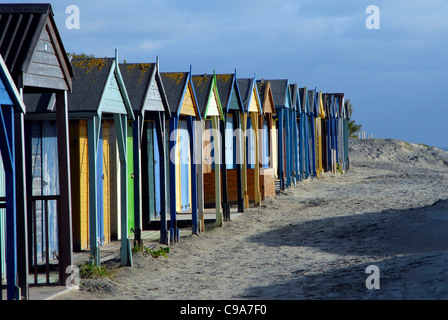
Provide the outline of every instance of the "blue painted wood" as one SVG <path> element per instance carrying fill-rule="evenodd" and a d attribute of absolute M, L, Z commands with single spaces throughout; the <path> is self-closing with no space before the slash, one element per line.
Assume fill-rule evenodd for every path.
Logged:
<path fill-rule="evenodd" d="M 297 181 L 301 180 L 300 168 L 299 161 L 299 125 L 297 121 L 297 117 L 298 111 L 294 109 L 292 120 L 294 133 L 293 144 L 294 148 L 293 149 L 294 159 L 295 177 Z"/>
<path fill-rule="evenodd" d="M 268 168 L 269 166 L 269 156 L 270 158 L 269 151 L 269 140 L 268 142 L 269 136 L 267 124 L 267 120 L 263 117 L 262 119 L 263 123 L 263 128 L 262 133 L 263 137 L 262 142 L 263 147 L 262 148 L 262 167 L 264 168 Z"/>
<path fill-rule="evenodd" d="M 1 78 L 0 79 L 0 106 L 3 105 L 13 106 L 13 103 L 9 94 Z"/>
<path fill-rule="evenodd" d="M 97 206 L 98 198 L 98 183 L 97 160 L 97 153 L 98 121 L 97 117 L 92 117 L 87 120 L 88 151 L 89 165 L 89 237 L 90 255 L 95 260 L 92 262 L 99 266 L 100 262 L 100 258 L 98 255 L 98 244 L 97 240 L 98 236 L 98 204 Z"/>
<path fill-rule="evenodd" d="M 156 127 L 154 125 L 153 127 L 152 132 L 153 142 L 154 142 L 153 149 L 154 153 L 153 158 L 154 162 L 155 192 L 155 217 L 158 218 L 160 217 L 162 199 L 161 198 L 161 179 L 159 178 L 161 173 L 161 165 L 160 156 L 159 145 L 157 137 Z"/>
<path fill-rule="evenodd" d="M 254 129 L 252 125 L 252 121 L 251 117 L 248 117 L 247 122 L 246 140 L 247 166 L 248 169 L 254 169 L 255 167 L 255 143 L 254 138 L 255 140 L 254 133 Z"/>
<path fill-rule="evenodd" d="M 167 245 L 169 244 L 168 238 L 167 225 L 167 218 L 166 214 L 170 211 L 168 210 L 169 202 L 169 188 L 167 188 L 169 181 L 167 172 L 169 172 L 168 161 L 166 161 L 166 146 L 164 137 L 168 136 L 165 129 L 165 113 L 159 113 L 155 123 L 156 124 L 157 140 L 159 147 L 159 152 L 160 176 L 159 176 L 161 184 L 160 191 L 161 192 L 160 196 L 162 200 L 160 204 L 161 208 L 160 217 L 160 243 Z"/>
<path fill-rule="evenodd" d="M 10 300 L 17 299 L 16 291 L 17 281 L 17 234 L 16 221 L 17 217 L 16 206 L 16 181 L 15 158 L 15 144 L 14 121 L 14 110 L 12 106 L 0 106 L 0 151 L 4 165 L 6 185 L 5 184 L 6 208 L 5 212 L 6 216 L 6 255 L 7 299 Z"/>
<path fill-rule="evenodd" d="M 170 180 L 169 178 L 170 186 L 170 242 L 177 242 L 177 238 L 175 236 L 177 229 L 177 223 L 176 200 L 176 173 L 175 154 L 173 154 L 176 149 L 177 137 L 173 134 L 178 128 L 179 120 L 177 116 L 172 116 L 169 122 L 169 146 L 168 150 L 169 158 L 169 163 L 170 171 L 169 169 Z"/>
<path fill-rule="evenodd" d="M 283 141 L 284 131 L 284 110 L 282 109 L 277 110 L 278 116 L 278 168 L 278 175 L 280 182 L 280 186 L 281 190 L 285 190 L 284 169 L 284 145 Z"/>
<path fill-rule="evenodd" d="M 189 169 L 190 161 L 190 148 L 188 127 L 187 120 L 179 120 L 179 136 L 180 158 L 180 168 L 181 172 L 180 176 L 181 182 L 181 211 L 188 211 L 191 209 L 190 196 L 190 185 L 191 187 L 190 178 L 190 167 Z"/>
<path fill-rule="evenodd" d="M 191 161 L 191 194 L 192 226 L 192 234 L 199 234 L 198 221 L 198 201 L 197 196 L 198 198 L 197 175 L 197 167 L 195 161 Z M 187 128 L 190 133 L 189 137 L 190 137 L 189 141 L 190 149 L 190 159 L 196 159 L 196 149 L 195 142 L 196 140 L 194 126 L 194 117 L 188 117 L 187 122 Z"/>
<path fill-rule="evenodd" d="M 235 169 L 236 167 L 236 154 L 235 150 L 236 146 L 236 138 L 234 137 L 233 122 L 233 118 L 229 116 L 226 116 L 225 121 L 225 137 L 226 143 L 225 158 L 226 168 L 229 169 Z"/>
<path fill-rule="evenodd" d="M 285 122 L 286 130 L 285 128 L 286 152 L 286 186 L 289 187 L 291 186 L 291 175 L 292 171 L 291 166 L 292 162 L 291 151 L 291 125 L 290 118 L 291 108 L 290 110 L 289 108 L 285 110 Z"/>
<path fill-rule="evenodd" d="M 42 124 L 42 191 L 43 195 L 59 195 L 59 176 L 57 136 L 57 128 L 56 121 L 43 121 Z M 58 230 L 57 207 L 56 201 L 48 201 L 48 207 L 49 241 L 50 259 L 55 258 L 59 255 L 58 244 Z"/>
<path fill-rule="evenodd" d="M 104 199 L 103 192 L 104 194 L 103 185 L 104 181 L 103 162 L 103 126 L 101 125 L 99 129 L 99 134 L 97 150 L 96 166 L 97 174 L 97 229 L 98 245 L 103 245 L 104 243 Z"/>

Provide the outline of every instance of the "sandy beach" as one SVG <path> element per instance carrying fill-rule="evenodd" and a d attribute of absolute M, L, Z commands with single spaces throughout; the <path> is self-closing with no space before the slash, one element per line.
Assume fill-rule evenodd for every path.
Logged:
<path fill-rule="evenodd" d="M 350 144 L 351 169 L 343 174 L 324 173 L 320 179 L 305 180 L 263 203 L 261 207 L 247 209 L 245 213 L 220 227 L 212 229 L 198 236 L 192 235 L 171 246 L 167 257 L 154 258 L 141 254 L 134 255 L 134 268 L 119 267 L 112 279 L 82 279 L 80 290 L 71 290 L 56 297 L 62 300 L 113 300 L 186 299 L 191 300 L 252 299 L 256 300 L 273 299 L 287 300 L 294 299 L 448 299 L 448 152 L 432 147 L 389 139 L 385 140 L 377 139 L 365 140 L 351 139 Z M 365 283 L 370 274 L 365 269 L 371 265 L 377 266 L 379 271 L 379 289 L 368 289 Z"/>

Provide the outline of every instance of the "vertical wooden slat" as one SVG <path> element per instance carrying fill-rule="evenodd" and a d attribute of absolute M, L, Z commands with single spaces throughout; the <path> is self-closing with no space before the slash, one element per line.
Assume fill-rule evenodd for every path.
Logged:
<path fill-rule="evenodd" d="M 61 206 L 60 211 L 60 225 L 57 227 L 61 229 L 61 237 L 59 241 L 62 245 L 59 254 L 60 272 L 59 279 L 60 283 L 65 283 L 67 278 L 69 275 L 65 272 L 69 266 L 73 264 L 72 260 L 73 242 L 72 244 L 71 197 L 70 168 L 69 151 L 68 117 L 67 98 L 67 91 L 58 91 L 56 94 L 56 109 L 58 145 L 59 177 L 60 186 L 59 186 Z"/>

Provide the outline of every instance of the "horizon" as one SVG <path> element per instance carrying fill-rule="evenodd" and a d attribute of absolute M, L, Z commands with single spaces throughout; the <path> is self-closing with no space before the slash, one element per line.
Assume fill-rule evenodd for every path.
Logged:
<path fill-rule="evenodd" d="M 190 1 L 134 0 L 126 2 L 110 1 L 63 0 L 57 1 L 23 0 L 14 3 L 51 3 L 58 29 L 67 52 L 91 54 L 97 57 L 113 56 L 117 48 L 120 62 L 137 63 L 154 62 L 159 57 L 161 72 L 188 71 L 191 65 L 193 74 L 232 73 L 236 70 L 238 78 L 253 77 L 260 79 L 288 79 L 290 83 L 324 92 L 343 92 L 353 105 L 353 120 L 362 125 L 362 129 L 376 138 L 392 138 L 439 147 L 448 146 L 448 117 L 444 111 L 443 93 L 448 87 L 448 42 L 448 3 L 441 0 L 392 2 L 348 0 L 342 3 L 336 0 L 300 1 L 286 0 L 279 2 L 249 0 L 245 1 L 208 2 L 201 0 Z M 375 5 L 379 12 L 368 11 L 370 5 Z"/>

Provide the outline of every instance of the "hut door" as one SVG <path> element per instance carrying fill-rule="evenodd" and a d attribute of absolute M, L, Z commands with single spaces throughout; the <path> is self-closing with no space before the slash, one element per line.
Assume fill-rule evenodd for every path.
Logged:
<path fill-rule="evenodd" d="M 147 167 L 144 171 L 146 175 L 146 185 L 145 190 L 147 190 L 147 198 L 145 193 L 143 197 L 143 201 L 147 201 L 146 205 L 148 206 L 149 222 L 155 219 L 156 215 L 155 206 L 155 200 L 156 182 L 154 170 L 155 163 L 154 152 L 154 143 L 155 141 L 153 132 L 154 124 L 155 123 L 146 121 L 146 155 Z"/>
<path fill-rule="evenodd" d="M 233 117 L 229 116 L 226 117 L 225 130 L 226 148 L 225 152 L 226 166 L 227 169 L 233 169 L 235 168 L 234 164 L 236 163 L 235 158 L 236 156 L 234 150 L 234 137 L 233 132 L 234 134 L 233 125 Z"/>
<path fill-rule="evenodd" d="M 31 136 L 32 157 L 31 166 L 32 195 L 36 196 L 40 195 L 47 196 L 59 195 L 59 180 L 56 125 L 56 121 L 44 121 L 40 122 L 32 122 L 30 126 Z M 45 249 L 46 245 L 45 240 L 48 231 L 48 237 L 49 256 L 50 260 L 55 258 L 58 254 L 57 211 L 57 205 L 55 200 L 51 200 L 47 202 L 48 214 L 48 230 L 45 227 L 46 223 L 45 218 L 45 206 L 44 201 L 36 201 L 35 209 L 37 249 L 38 261 L 43 261 L 45 258 Z"/>
<path fill-rule="evenodd" d="M 103 184 L 104 179 L 103 162 L 103 126 L 101 125 L 98 142 L 97 153 L 97 161 L 96 165 L 97 169 L 97 229 L 98 241 L 99 245 L 105 244 L 104 243 L 104 198 L 103 193 L 104 195 Z"/>
<path fill-rule="evenodd" d="M 189 136 L 186 120 L 180 120 L 179 123 L 179 135 L 180 169 L 180 173 L 181 197 L 181 211 L 188 211 L 190 208 L 190 169 L 189 171 L 190 163 Z"/>
<path fill-rule="evenodd" d="M 128 181 L 124 182 L 128 184 L 128 230 L 129 234 L 133 234 L 132 233 L 131 229 L 134 229 L 134 178 L 133 180 L 134 174 L 134 168 L 133 145 L 133 131 L 132 122 L 128 122 L 127 129 L 127 170 Z"/>
<path fill-rule="evenodd" d="M 254 129 L 252 123 L 252 118 L 248 116 L 247 123 L 247 145 L 247 168 L 250 169 L 254 169 L 255 167 L 255 147 L 254 138 L 255 140 L 254 133 L 255 135 Z"/>
<path fill-rule="evenodd" d="M 156 127 L 153 123 L 152 133 L 154 150 L 154 168 L 155 202 L 155 218 L 160 218 L 161 206 L 161 194 L 160 190 L 161 186 L 160 177 L 160 156 L 157 135 Z"/>

